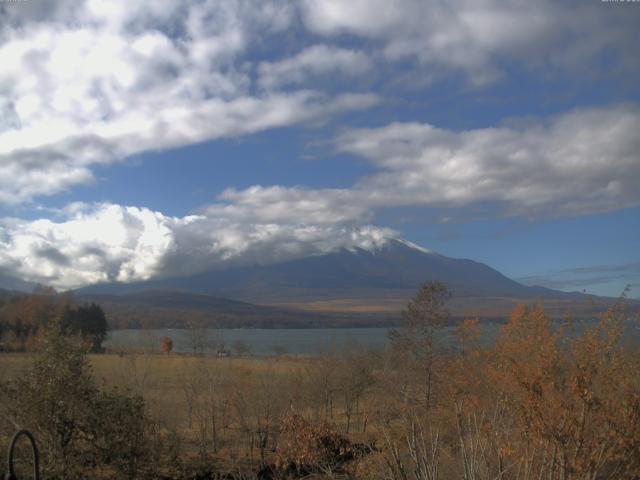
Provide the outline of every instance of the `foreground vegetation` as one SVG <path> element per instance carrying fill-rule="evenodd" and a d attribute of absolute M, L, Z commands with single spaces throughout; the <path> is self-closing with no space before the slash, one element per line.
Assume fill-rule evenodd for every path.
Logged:
<path fill-rule="evenodd" d="M 37 353 L 3 355 L 0 377 L 0 433 L 6 437 L 18 426 L 32 429 L 42 449 L 45 478 L 339 478 L 423 480 L 448 479 L 632 479 L 640 476 L 640 355 L 637 348 L 622 348 L 626 317 L 620 304 L 608 311 L 594 327 L 578 335 L 570 335 L 571 321 L 556 329 L 541 305 L 517 307 L 492 348 L 481 345 L 479 322 L 470 319 L 458 326 L 459 351 L 442 351 L 434 342 L 434 330 L 449 320 L 446 310 L 448 294 L 442 284 L 426 284 L 403 313 L 403 326 L 395 331 L 387 352 L 331 352 L 309 359 L 237 359 L 170 355 L 87 355 L 88 343 L 52 322 L 33 348 Z"/>

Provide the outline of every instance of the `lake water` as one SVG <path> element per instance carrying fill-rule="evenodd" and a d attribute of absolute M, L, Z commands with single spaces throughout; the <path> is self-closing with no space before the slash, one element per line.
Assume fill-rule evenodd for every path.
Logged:
<path fill-rule="evenodd" d="M 214 353 L 221 350 L 226 350 L 236 354 L 240 349 L 246 354 L 261 355 L 285 354 L 298 355 L 315 355 L 322 352 L 343 351 L 354 349 L 383 349 L 388 343 L 388 328 L 316 328 L 312 329 L 192 329 L 112 330 L 104 346 L 116 349 L 136 349 L 148 351 L 159 351 L 162 338 L 166 336 L 173 340 L 173 352 L 184 353 Z M 444 327 L 437 330 L 436 342 L 445 349 L 457 349 L 455 327 Z M 625 332 L 623 342 L 636 348 L 640 345 L 640 330 L 637 323 L 630 323 Z M 482 343 L 492 344 L 501 325 L 495 323 L 482 324 Z M 574 326 L 577 333 L 595 322 L 582 322 Z"/>
<path fill-rule="evenodd" d="M 104 345 L 113 348 L 140 348 L 153 351 L 158 349 L 164 336 L 173 339 L 173 352 L 184 353 L 202 352 L 213 353 L 222 350 L 228 350 L 235 354 L 239 347 L 254 355 L 272 355 L 278 353 L 285 353 L 295 355 L 313 355 L 323 351 L 335 350 L 340 351 L 358 346 L 369 348 L 384 348 L 387 341 L 388 328 L 333 328 L 331 329 L 202 329 L 194 330 L 172 329 L 136 330 L 115 330 L 110 332 L 109 339 Z"/>
<path fill-rule="evenodd" d="M 225 349 L 235 354 L 239 350 L 256 355 L 290 354 L 295 355 L 315 355 L 322 352 L 341 351 L 360 348 L 365 349 L 383 349 L 388 343 L 389 328 L 317 328 L 299 329 L 199 329 L 115 330 L 111 331 L 105 345 L 114 349 L 142 349 L 148 351 L 158 351 L 163 337 L 169 337 L 173 342 L 173 351 L 180 353 L 193 353 L 197 352 L 212 353 Z M 454 327 L 443 327 L 436 331 L 436 342 L 446 350 L 456 349 L 458 345 Z M 496 323 L 482 324 L 482 343 L 489 346 L 494 342 L 500 325 Z M 637 347 L 640 343 L 640 332 L 636 324 L 630 324 L 625 333 L 624 343 Z M 577 333 L 594 322 L 582 322 L 576 326 Z"/>
<path fill-rule="evenodd" d="M 235 354 L 240 348 L 254 355 L 269 355 L 286 353 L 293 355 L 315 355 L 325 351 L 343 351 L 351 349 L 382 349 L 388 344 L 388 328 L 316 328 L 312 329 L 197 329 L 193 330 L 179 329 L 129 330 L 112 330 L 104 346 L 116 349 L 142 349 L 148 351 L 158 351 L 163 337 L 171 338 L 174 352 L 183 353 L 192 353 L 197 352 L 214 353 L 220 350 L 227 350 Z M 447 347 L 452 347 L 456 344 L 454 327 L 439 328 L 437 335 L 439 343 Z M 497 326 L 488 324 L 485 329 L 490 331 L 492 337 Z"/>

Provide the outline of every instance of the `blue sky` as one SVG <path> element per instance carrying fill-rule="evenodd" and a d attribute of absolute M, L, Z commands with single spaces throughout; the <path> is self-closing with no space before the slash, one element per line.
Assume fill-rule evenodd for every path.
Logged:
<path fill-rule="evenodd" d="M 292 2 L 283 0 L 171 1 L 143 4 L 89 0 L 0 2 L 0 231 L 0 275 L 69 288 L 105 281 L 133 281 L 244 264 L 272 262 L 349 247 L 375 248 L 396 235 L 446 255 L 479 260 L 524 283 L 616 296 L 630 283 L 632 296 L 640 297 L 640 115 L 639 4 L 635 2 L 550 2 L 327 0 Z"/>

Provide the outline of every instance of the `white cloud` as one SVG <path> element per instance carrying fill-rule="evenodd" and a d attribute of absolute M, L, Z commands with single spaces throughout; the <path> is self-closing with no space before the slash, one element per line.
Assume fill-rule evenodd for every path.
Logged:
<path fill-rule="evenodd" d="M 377 210 L 392 207 L 420 207 L 453 209 L 475 205 L 491 205 L 491 214 L 540 218 L 571 216 L 605 212 L 640 205 L 640 136 L 640 106 L 628 105 L 578 109 L 544 119 L 516 120 L 501 126 L 463 131 L 448 130 L 421 123 L 394 123 L 378 128 L 366 128 L 347 131 L 336 139 L 336 149 L 365 159 L 377 168 L 373 174 L 360 178 L 351 188 L 331 189 L 311 189 L 302 187 L 256 186 L 243 190 L 228 189 L 219 196 L 220 202 L 205 208 L 206 215 L 226 217 L 240 223 L 252 224 L 261 222 L 294 223 L 303 220 L 311 225 L 327 226 L 339 222 L 349 222 L 355 225 L 374 221 Z M 452 209 L 449 219 L 456 214 Z"/>
<path fill-rule="evenodd" d="M 343 247 L 374 248 L 384 243 L 392 234 L 390 230 L 356 224 L 339 218 L 325 224 L 315 224 L 302 217 L 272 215 L 269 219 L 251 223 L 235 216 L 213 216 L 213 210 L 205 214 L 177 218 L 147 209 L 110 204 L 87 205 L 73 204 L 65 212 L 66 217 L 59 221 L 41 219 L 33 221 L 6 219 L 0 221 L 0 272 L 25 280 L 50 284 L 62 289 L 109 281 L 130 282 L 165 276 L 185 275 L 211 269 L 240 265 L 271 263 L 330 251 Z"/>
<path fill-rule="evenodd" d="M 545 0 L 535 2 L 503 1 L 452 0 L 447 2 L 416 0 L 389 1 L 385 0 L 305 0 L 303 12 L 308 28 L 321 35 L 333 37 L 346 33 L 382 43 L 381 49 L 389 60 L 415 59 L 426 68 L 426 74 L 433 76 L 462 72 L 470 84 L 481 85 L 494 81 L 503 74 L 503 62 L 534 67 L 579 70 L 586 74 L 592 69 L 604 72 L 599 64 L 601 55 L 605 52 L 614 56 L 614 65 L 637 72 L 640 65 L 634 47 L 637 43 L 640 12 L 634 5 L 615 5 L 599 2 L 561 2 Z"/>
<path fill-rule="evenodd" d="M 545 120 L 515 123 L 493 128 L 457 132 L 417 123 L 396 123 L 376 129 L 359 129 L 346 132 L 337 141 L 338 149 L 367 159 L 379 170 L 347 189 L 312 189 L 301 187 L 255 186 L 242 190 L 229 189 L 195 215 L 177 218 L 143 208 L 106 204 L 92 205 L 74 203 L 56 213 L 61 220 L 31 220 L 5 219 L 0 222 L 0 271 L 25 279 L 69 288 L 104 281 L 133 281 L 166 276 L 185 275 L 213 268 L 275 262 L 357 246 L 370 249 L 382 245 L 395 232 L 370 226 L 379 208 L 414 206 L 431 207 L 461 207 L 485 202 L 497 206 L 502 214 L 534 217 L 585 214 L 639 205 L 640 163 L 640 108 L 630 105 L 577 110 Z"/>
<path fill-rule="evenodd" d="M 157 270 L 161 257 L 173 244 L 172 226 L 188 223 L 189 219 L 172 219 L 146 209 L 108 205 L 101 205 L 93 210 L 82 209 L 62 223 L 44 219 L 34 221 L 4 220 L 0 228 L 0 264 L 9 270 L 13 265 L 13 274 L 21 278 L 62 286 L 73 286 L 109 280 L 128 281 L 147 278 Z"/>
<path fill-rule="evenodd" d="M 319 0 L 295 4 L 286 0 L 172 1 L 142 3 L 62 0 L 55 2 L 0 2 L 0 94 L 0 203 L 18 204 L 93 181 L 93 169 L 97 163 L 110 163 L 144 151 L 171 148 L 224 137 L 244 135 L 271 128 L 323 120 L 341 112 L 368 108 L 380 101 L 377 95 L 346 93 L 332 95 L 308 89 L 318 79 L 374 77 L 397 60 L 416 59 L 420 68 L 401 72 L 415 78 L 459 74 L 478 86 L 501 76 L 503 62 L 532 67 L 583 68 L 583 72 L 604 72 L 596 64 L 606 52 L 608 70 L 636 71 L 640 65 L 635 50 L 640 12 L 636 7 L 542 1 L 530 3 L 458 0 L 447 2 L 360 0 L 349 1 Z M 307 47 L 288 57 L 264 53 L 271 48 L 277 53 L 288 48 L 294 31 Z M 300 31 L 299 18 L 310 34 Z"/>
<path fill-rule="evenodd" d="M 92 169 L 95 164 L 114 162 L 143 151 L 170 148 L 218 138 L 248 134 L 261 130 L 323 119 L 340 112 L 369 107 L 379 101 L 375 95 L 342 93 L 331 97 L 321 92 L 304 89 L 289 92 L 253 93 L 251 67 L 244 57 L 252 45 L 268 38 L 291 25 L 293 11 L 288 2 L 273 0 L 269 3 L 244 0 L 224 2 L 156 2 L 150 9 L 135 2 L 106 2 L 87 0 L 70 7 L 64 3 L 50 10 L 46 22 L 37 10 L 18 4 L 4 7 L 9 21 L 0 28 L 0 119 L 0 203 L 22 203 L 40 195 L 52 194 L 92 180 Z"/>
<path fill-rule="evenodd" d="M 311 189 L 302 187 L 256 186 L 243 190 L 228 189 L 220 195 L 221 202 L 204 209 L 209 215 L 222 216 L 246 223 L 267 222 L 295 222 L 304 219 L 310 224 L 324 226 L 339 222 L 366 223 L 374 220 L 376 211 L 383 208 L 417 206 L 433 208 L 455 208 L 473 205 L 491 205 L 499 215 L 518 215 L 531 218 L 572 216 L 604 212 L 640 205 L 640 136 L 640 106 L 633 104 L 579 109 L 543 119 L 516 120 L 501 126 L 463 131 L 446 130 L 424 123 L 394 123 L 378 128 L 351 129 L 336 138 L 336 149 L 365 159 L 376 167 L 373 174 L 360 178 L 351 188 L 333 189 Z"/>
<path fill-rule="evenodd" d="M 248 223 L 265 222 L 303 222 L 313 225 L 319 225 L 323 226 L 347 222 L 365 223 L 371 213 L 365 206 L 353 203 L 353 192 L 345 189 L 320 189 L 316 190 L 299 187 L 286 187 L 274 186 L 268 187 L 254 186 L 244 190 L 227 189 L 218 197 L 225 202 L 208 206 L 205 211 L 210 215 L 231 218 L 238 222 Z"/>
<path fill-rule="evenodd" d="M 358 76 L 372 69 L 372 62 L 364 52 L 322 45 L 315 45 L 300 52 L 292 57 L 276 62 L 261 62 L 259 66 L 259 84 L 266 89 L 277 88 L 287 85 L 294 85 L 318 78 L 326 78 L 330 75 Z"/>
<path fill-rule="evenodd" d="M 119 115 L 117 119 L 74 125 L 63 117 L 50 129 L 50 118 L 27 129 L 14 130 L 0 135 L 0 174 L 0 203 L 19 203 L 38 195 L 55 193 L 81 183 L 92 181 L 91 165 L 118 160 L 137 152 L 182 146 L 210 139 L 246 134 L 270 128 L 285 126 L 294 123 L 320 119 L 337 112 L 370 107 L 379 100 L 374 94 L 345 94 L 332 97 L 309 91 L 299 91 L 291 94 L 274 94 L 263 98 L 243 97 L 227 101 L 215 98 L 185 104 L 161 105 L 154 111 L 151 102 L 139 110 L 133 109 Z"/>
<path fill-rule="evenodd" d="M 338 149 L 366 158 L 380 168 L 379 172 L 360 180 L 353 189 L 372 207 L 420 205 L 435 207 L 456 207 L 485 202 L 497 203 L 505 214 L 530 216 L 567 216 L 609 211 L 640 204 L 640 194 L 637 187 L 640 182 L 640 109 L 637 105 L 580 109 L 543 120 L 516 125 L 456 132 L 418 123 L 394 123 L 382 128 L 354 130 L 343 135 L 338 141 Z"/>

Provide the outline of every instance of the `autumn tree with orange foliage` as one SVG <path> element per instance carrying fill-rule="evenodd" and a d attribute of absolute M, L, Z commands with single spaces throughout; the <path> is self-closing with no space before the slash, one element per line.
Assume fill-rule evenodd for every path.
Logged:
<path fill-rule="evenodd" d="M 443 422 L 455 427 L 457 439 L 449 452 L 460 459 L 459 467 L 462 478 L 507 478 L 522 479 L 545 478 L 554 480 L 591 479 L 632 479 L 640 475 L 640 375 L 637 349 L 625 350 L 622 345 L 626 317 L 620 302 L 601 316 L 600 321 L 577 333 L 570 322 L 553 322 L 541 305 L 516 307 L 507 324 L 500 328 L 494 348 L 481 348 L 477 339 L 480 334 L 475 321 L 465 321 L 458 329 L 460 341 L 465 347 L 458 359 L 451 359 L 447 375 L 449 396 L 452 408 L 443 408 Z"/>
<path fill-rule="evenodd" d="M 60 316 L 69 302 L 69 298 L 50 295 L 33 294 L 16 296 L 7 300 L 0 308 L 0 348 L 21 351 L 36 348 L 37 344 L 33 337 L 42 337 L 44 329 Z"/>
<path fill-rule="evenodd" d="M 524 480 L 544 478 L 552 480 L 613 479 L 634 479 L 640 476 L 640 357 L 637 348 L 622 348 L 627 319 L 621 302 L 603 314 L 599 322 L 579 324 L 580 331 L 570 322 L 554 322 L 540 305 L 517 305 L 507 323 L 498 329 L 494 346 L 482 338 L 484 328 L 495 328 L 473 319 L 464 320 L 456 329 L 459 345 L 458 354 L 437 350 L 435 337 L 425 346 L 433 356 L 432 378 L 437 379 L 439 393 L 430 404 L 418 408 L 405 401 L 404 371 L 414 367 L 412 361 L 394 366 L 386 375 L 390 380 L 382 392 L 377 393 L 380 403 L 386 390 L 388 398 L 397 397 L 396 404 L 386 399 L 384 415 L 389 419 L 380 428 L 390 478 L 406 480 L 466 479 L 505 479 Z M 392 390 L 394 380 L 398 388 Z"/>
<path fill-rule="evenodd" d="M 554 329 L 551 320 L 540 305 L 530 308 L 520 305 L 514 311 L 508 324 L 504 326 L 497 342 L 489 377 L 497 388 L 513 420 L 513 427 L 504 450 L 516 465 L 553 479 L 606 479 L 629 478 L 639 473 L 640 463 L 640 381 L 637 370 L 620 343 L 624 328 L 625 316 L 618 304 L 605 313 L 598 324 L 579 335 L 570 335 L 566 326 Z"/>
<path fill-rule="evenodd" d="M 173 348 L 173 342 L 171 338 L 167 336 L 166 336 L 162 338 L 161 343 L 161 349 L 162 353 L 166 353 L 168 355 L 170 354 Z"/>

